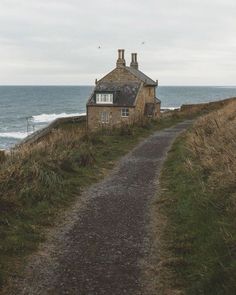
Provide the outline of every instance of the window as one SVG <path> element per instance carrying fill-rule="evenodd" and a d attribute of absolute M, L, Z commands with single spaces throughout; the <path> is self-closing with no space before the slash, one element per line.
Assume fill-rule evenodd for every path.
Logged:
<path fill-rule="evenodd" d="M 107 112 L 101 112 L 101 118 L 100 116 L 101 120 L 101 123 L 109 123 L 109 113 Z"/>
<path fill-rule="evenodd" d="M 129 115 L 129 108 L 122 108 L 121 111 L 121 116 L 124 117 L 128 117 Z"/>
<path fill-rule="evenodd" d="M 113 102 L 113 94 L 111 93 L 97 93 L 96 96 L 96 101 L 99 105 L 99 103 L 112 104 Z"/>

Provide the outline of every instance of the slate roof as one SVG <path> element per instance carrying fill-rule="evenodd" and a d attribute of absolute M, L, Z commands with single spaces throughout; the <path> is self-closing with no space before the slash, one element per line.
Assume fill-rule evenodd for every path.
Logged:
<path fill-rule="evenodd" d="M 136 69 L 132 67 L 126 67 L 126 68 L 129 72 L 135 76 L 147 85 L 153 86 L 157 86 L 157 83 L 142 72 L 141 71 Z"/>
<path fill-rule="evenodd" d="M 134 106 L 134 105 L 141 83 L 135 82 L 130 82 L 125 84 L 121 83 L 113 82 L 99 82 L 101 83 L 97 84 L 95 88 L 93 93 L 88 102 L 88 105 L 94 105 L 99 106 L 99 104 L 96 104 L 96 94 L 99 93 L 113 93 L 113 102 L 112 106 Z M 103 107 L 106 104 L 102 104 Z"/>

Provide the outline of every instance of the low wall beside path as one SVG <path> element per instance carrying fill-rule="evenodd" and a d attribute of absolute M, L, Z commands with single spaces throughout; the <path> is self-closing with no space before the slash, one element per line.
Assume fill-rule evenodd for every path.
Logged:
<path fill-rule="evenodd" d="M 228 98 L 223 100 L 207 102 L 207 103 L 189 104 L 185 104 L 181 106 L 180 111 L 184 112 L 188 112 L 205 110 L 212 110 L 220 108 L 227 104 L 236 99 L 236 98 L 232 97 L 234 98 Z"/>
<path fill-rule="evenodd" d="M 72 123 L 70 124 L 77 123 L 82 123 L 86 122 L 86 115 L 80 115 L 82 116 L 64 117 L 55 119 L 55 120 L 46 127 L 34 132 L 21 141 L 18 145 L 15 146 L 15 148 L 17 148 L 21 147 L 26 144 L 31 144 L 35 143 L 40 140 L 44 137 L 48 135 L 55 129 L 64 124 Z"/>

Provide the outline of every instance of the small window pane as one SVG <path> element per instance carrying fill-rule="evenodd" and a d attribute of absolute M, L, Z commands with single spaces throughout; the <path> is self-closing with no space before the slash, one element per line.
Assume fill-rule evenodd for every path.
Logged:
<path fill-rule="evenodd" d="M 128 117 L 129 115 L 129 109 L 127 108 L 122 108 L 121 111 L 121 116 L 124 117 Z"/>
<path fill-rule="evenodd" d="M 101 112 L 101 122 L 104 123 L 108 123 L 109 121 L 109 116 L 108 112 Z"/>

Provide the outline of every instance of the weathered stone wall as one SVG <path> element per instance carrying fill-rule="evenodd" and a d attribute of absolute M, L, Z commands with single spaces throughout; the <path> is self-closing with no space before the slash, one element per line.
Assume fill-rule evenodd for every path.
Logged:
<path fill-rule="evenodd" d="M 148 87 L 143 87 L 141 88 L 137 98 L 135 112 L 137 116 L 144 115 L 145 105 L 147 103 L 155 103 L 155 117 L 159 117 L 160 115 L 160 104 L 158 103 L 156 103 L 155 96 L 155 87 L 150 87 L 150 86 Z"/>
<path fill-rule="evenodd" d="M 47 136 L 55 129 L 59 127 L 64 124 L 73 123 L 77 123 L 75 124 L 81 123 L 81 124 L 86 122 L 86 115 L 80 115 L 82 116 L 77 116 L 61 118 L 56 119 L 46 127 L 41 129 L 37 131 L 28 136 L 24 139 L 17 145 L 14 147 L 17 148 L 21 147 L 24 145 L 33 144 L 41 140 Z"/>
<path fill-rule="evenodd" d="M 139 93 L 138 100 L 141 99 L 143 101 L 144 105 L 147 103 L 151 103 L 155 102 L 154 97 L 155 99 L 155 87 L 145 86 L 144 88 L 143 86 Z"/>
<path fill-rule="evenodd" d="M 145 91 L 146 103 L 150 103 L 155 102 L 155 98 L 156 94 L 155 91 L 155 87 L 146 86 L 144 89 Z"/>
<path fill-rule="evenodd" d="M 125 123 L 131 123 L 134 119 L 134 109 L 133 107 L 129 107 L 129 117 L 122 117 L 121 115 L 121 111 L 122 107 L 106 106 L 88 106 L 88 118 L 87 116 L 88 122 L 88 128 L 91 130 L 98 129 L 96 128 L 109 127 L 119 125 L 124 122 Z M 107 123 L 102 123 L 101 120 L 101 113 L 106 111 L 109 115 L 109 122 Z"/>
<path fill-rule="evenodd" d="M 218 101 L 214 101 L 206 103 L 193 104 L 183 105 L 181 106 L 180 111 L 182 112 L 191 113 L 206 110 L 206 111 L 211 110 L 219 109 L 220 108 L 227 104 L 236 99 L 236 98 L 229 98 L 227 99 L 226 99 Z"/>
<path fill-rule="evenodd" d="M 136 116 L 142 116 L 144 115 L 145 103 L 145 91 L 144 87 L 141 87 L 141 88 L 136 99 L 135 112 Z"/>
<path fill-rule="evenodd" d="M 161 103 L 155 103 L 155 116 L 156 118 L 160 118 L 161 116 Z"/>

